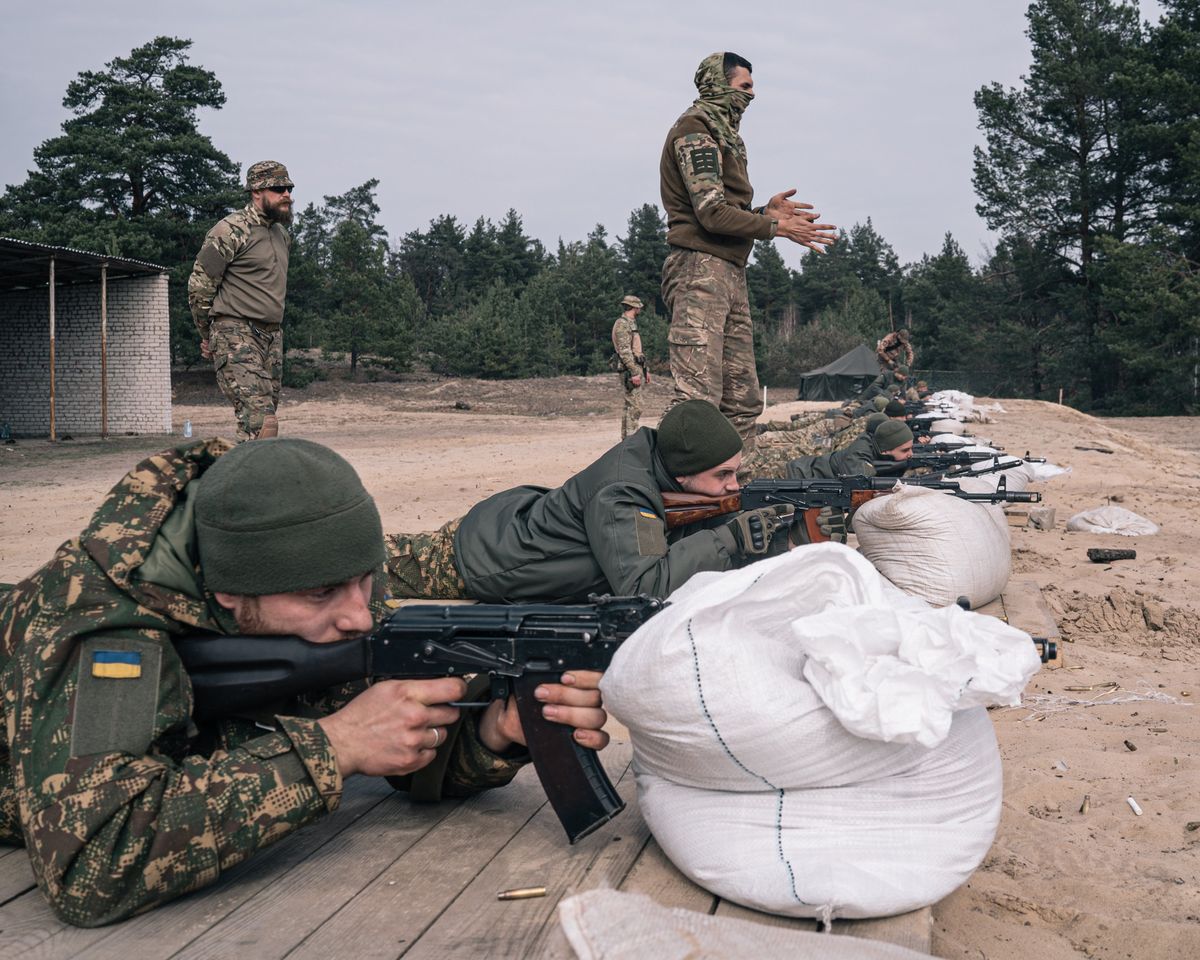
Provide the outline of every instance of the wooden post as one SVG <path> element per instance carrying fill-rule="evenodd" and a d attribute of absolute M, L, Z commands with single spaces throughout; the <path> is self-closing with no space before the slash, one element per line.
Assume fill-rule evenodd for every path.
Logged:
<path fill-rule="evenodd" d="M 56 291 L 55 268 L 55 258 L 52 253 L 49 262 L 49 439 L 56 442 L 55 389 L 55 299 Z"/>
<path fill-rule="evenodd" d="M 1061 405 L 1063 404 L 1063 395 L 1064 391 L 1062 387 L 1060 387 L 1058 399 L 1058 404 Z"/>
<path fill-rule="evenodd" d="M 100 342 L 101 411 L 101 439 L 108 439 L 107 400 L 107 262 L 101 266 L 101 295 L 100 318 L 101 329 Z"/>

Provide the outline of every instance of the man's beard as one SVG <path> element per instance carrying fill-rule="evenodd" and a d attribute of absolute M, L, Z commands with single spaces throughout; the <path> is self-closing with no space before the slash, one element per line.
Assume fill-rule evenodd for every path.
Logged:
<path fill-rule="evenodd" d="M 278 223 L 286 227 L 291 225 L 293 218 L 292 207 L 290 203 L 286 203 L 280 201 L 274 204 L 267 203 L 263 205 L 263 213 L 266 219 L 272 223 Z"/>
<path fill-rule="evenodd" d="M 257 597 L 244 597 L 244 601 L 239 609 L 235 611 L 235 618 L 239 630 L 246 635 L 266 635 L 271 633 L 267 626 L 261 617 Z"/>

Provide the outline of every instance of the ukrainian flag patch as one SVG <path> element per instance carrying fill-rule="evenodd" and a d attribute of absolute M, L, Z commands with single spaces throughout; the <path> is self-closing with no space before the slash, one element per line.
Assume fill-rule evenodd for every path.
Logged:
<path fill-rule="evenodd" d="M 93 677 L 116 679 L 130 679 L 139 678 L 142 674 L 142 653 L 135 651 L 117 651 L 99 650 L 93 652 L 91 673 Z"/>
<path fill-rule="evenodd" d="M 645 518 L 655 520 L 659 517 L 654 512 L 642 509 L 639 509 L 639 515 Z"/>

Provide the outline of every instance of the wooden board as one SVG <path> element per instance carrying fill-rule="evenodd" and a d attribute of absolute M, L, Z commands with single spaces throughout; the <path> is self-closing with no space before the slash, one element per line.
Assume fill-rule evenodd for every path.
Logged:
<path fill-rule="evenodd" d="M 1065 666 L 1066 652 L 1059 629 L 1036 581 L 1016 578 L 1010 580 L 1002 596 L 1005 618 L 1009 624 L 1034 636 L 1043 637 L 1055 642 L 1057 646 L 1057 658 L 1043 663 L 1043 669 L 1060 669 Z"/>

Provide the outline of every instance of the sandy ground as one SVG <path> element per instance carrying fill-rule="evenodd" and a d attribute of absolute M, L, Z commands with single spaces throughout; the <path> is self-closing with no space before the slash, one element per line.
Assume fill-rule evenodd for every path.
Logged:
<path fill-rule="evenodd" d="M 1025 706 L 992 712 L 1005 763 L 1005 813 L 992 851 L 968 884 L 934 908 L 936 956 L 996 960 L 1200 957 L 1200 593 L 1200 424 L 1188 417 L 1101 421 L 1061 406 L 1029 401 L 1001 401 L 1006 412 L 972 429 L 1015 452 L 1034 451 L 1073 471 L 1040 487 L 1059 521 L 1051 532 L 1012 527 L 1015 572 L 1039 581 L 1063 631 L 1066 668 L 1041 672 L 1028 687 Z M 387 531 L 430 529 L 492 492 L 519 483 L 557 484 L 608 448 L 618 438 L 617 397 L 611 376 L 494 383 L 434 380 L 341 387 L 326 384 L 284 396 L 281 432 L 328 443 L 354 463 L 379 502 Z M 0 582 L 20 579 L 82 527 L 102 495 L 136 460 L 170 442 L 162 436 L 50 443 L 31 440 L 0 448 Z M 1163 531 L 1149 539 L 1065 533 L 1065 521 L 1076 511 L 1108 502 L 1118 503 L 1158 523 Z M 201 436 L 228 431 L 231 417 L 206 388 L 180 389 L 174 415 Z M 1138 559 L 1100 566 L 1086 560 L 1089 546 L 1134 547 Z M 656 381 L 646 402 L 646 423 L 656 421 L 668 394 Z M 772 418 L 822 404 L 771 404 Z M 1137 817 L 1125 800 L 1132 795 L 1143 812 Z M 1077 449 L 1100 445 L 1113 453 Z"/>

